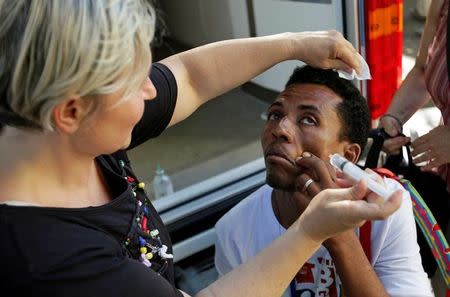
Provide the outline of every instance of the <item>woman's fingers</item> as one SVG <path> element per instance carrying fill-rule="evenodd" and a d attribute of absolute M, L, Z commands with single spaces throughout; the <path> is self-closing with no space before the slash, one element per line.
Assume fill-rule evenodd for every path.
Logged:
<path fill-rule="evenodd" d="M 350 73 L 352 73 L 353 69 L 352 66 L 351 66 L 343 61 L 338 59 L 333 59 L 335 60 L 330 60 L 330 68 L 335 69 L 343 70 L 344 71 Z"/>
<path fill-rule="evenodd" d="M 333 30 L 328 31 L 301 32 L 294 35 L 298 38 L 293 38 L 293 56 L 309 65 L 316 67 L 328 69 L 333 68 L 348 71 L 354 68 L 359 74 L 361 71 L 361 67 L 358 54 L 355 48 L 344 38 L 340 32 Z"/>
<path fill-rule="evenodd" d="M 351 208 L 354 218 L 361 221 L 365 220 L 384 219 L 400 207 L 402 198 L 402 190 L 398 190 L 391 195 L 387 200 L 380 203 L 378 199 L 374 204 L 374 202 L 362 200 L 363 198 L 368 196 L 371 192 L 367 187 L 367 183 L 365 180 L 361 180 L 352 187 L 347 189 L 342 189 L 342 192 L 335 196 L 336 201 L 344 202 L 347 200 L 352 200 L 352 202 L 360 201 L 365 203 L 360 203 L 348 204 L 348 207 Z M 347 190 L 347 193 L 343 192 Z M 350 222 L 351 218 L 349 218 Z"/>
<path fill-rule="evenodd" d="M 351 179 L 351 178 L 346 176 L 345 173 L 338 171 L 337 173 L 338 179 L 337 177 L 336 183 L 339 187 L 343 188 L 347 188 L 351 187 L 355 184 L 355 180 Z M 379 203 L 377 204 L 384 202 L 384 198 L 373 192 L 369 190 L 364 198 L 368 201 L 374 203 Z M 364 171 L 368 174 L 370 179 L 376 181 L 378 184 L 385 185 L 384 179 L 378 174 L 374 171 L 370 169 L 366 168 Z M 365 180 L 364 183 L 368 183 Z"/>
<path fill-rule="evenodd" d="M 355 204 L 353 210 L 358 217 L 356 219 L 363 220 L 384 220 L 393 213 L 399 208 L 402 202 L 402 190 L 397 190 L 385 201 L 382 203 L 374 203 L 367 201 L 361 204 Z"/>
<path fill-rule="evenodd" d="M 367 220 L 381 220 L 386 218 L 394 212 L 400 207 L 402 199 L 402 190 L 397 191 L 390 196 L 389 199 L 380 203 L 379 201 L 374 202 L 363 200 L 370 193 L 365 181 L 360 181 L 350 188 L 342 189 L 330 189 L 324 190 L 311 200 L 310 204 L 301 217 L 300 222 L 311 237 L 317 240 L 324 240 L 341 232 L 360 226 Z"/>
<path fill-rule="evenodd" d="M 336 60 L 332 61 L 334 64 L 332 68 L 337 69 L 341 69 L 350 72 L 353 68 L 359 74 L 361 74 L 361 66 L 358 53 L 351 43 L 347 40 L 341 35 L 337 39 L 337 41 L 339 46 L 337 50 Z"/>
<path fill-rule="evenodd" d="M 416 165 L 417 164 L 424 162 L 428 162 L 432 160 L 432 152 L 429 150 L 426 151 L 420 154 L 416 154 L 413 159 L 413 161 Z"/>

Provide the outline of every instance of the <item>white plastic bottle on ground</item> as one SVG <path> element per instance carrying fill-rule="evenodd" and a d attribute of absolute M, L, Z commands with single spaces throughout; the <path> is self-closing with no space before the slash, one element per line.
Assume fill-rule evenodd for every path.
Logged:
<path fill-rule="evenodd" d="M 155 198 L 156 199 L 169 195 L 173 193 L 173 186 L 169 176 L 164 173 L 164 171 L 158 163 L 156 171 L 156 174 L 153 180 L 153 187 Z"/>

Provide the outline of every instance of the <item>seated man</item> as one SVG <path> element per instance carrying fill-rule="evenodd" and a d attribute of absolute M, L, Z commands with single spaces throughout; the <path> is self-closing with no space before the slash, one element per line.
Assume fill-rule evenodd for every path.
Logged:
<path fill-rule="evenodd" d="M 286 85 L 285 89 L 268 109 L 268 118 L 262 132 L 261 139 L 267 173 L 266 184 L 242 201 L 220 219 L 216 226 L 217 237 L 215 263 L 219 274 L 223 275 L 256 254 L 283 233 L 305 209 L 314 195 L 323 189 L 337 186 L 335 173 L 328 164 L 330 154 L 338 153 L 353 162 L 357 162 L 368 136 L 370 121 L 367 103 L 358 90 L 352 83 L 338 77 L 336 72 L 316 69 L 307 66 L 296 69 Z M 411 201 L 405 190 L 404 200 L 400 209 L 385 221 L 371 221 L 358 230 L 347 232 L 327 240 L 299 271 L 284 296 L 365 296 L 432 296 L 430 284 L 421 264 Z M 402 186 L 391 179 L 379 180 L 391 189 L 398 189 Z"/>

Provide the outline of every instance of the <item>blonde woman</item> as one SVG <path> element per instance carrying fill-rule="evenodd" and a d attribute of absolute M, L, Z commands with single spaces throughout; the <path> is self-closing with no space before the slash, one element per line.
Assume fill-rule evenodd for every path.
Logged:
<path fill-rule="evenodd" d="M 77 0 L 51 1 L 2 0 L 0 4 L 0 168 L 0 292 L 7 296 L 184 296 L 174 286 L 170 237 L 148 199 L 126 156 L 126 150 L 160 134 L 165 128 L 183 120 L 204 102 L 242 83 L 276 63 L 288 59 L 299 59 L 316 66 L 341 69 L 358 68 L 355 49 L 336 32 L 289 33 L 258 38 L 225 41 L 197 48 L 174 56 L 152 65 L 149 45 L 154 27 L 152 10 L 144 1 L 120 0 Z M 388 202 L 382 203 L 361 183 L 351 188 L 325 191 L 316 196 L 308 208 L 288 232 L 255 258 L 202 291 L 197 296 L 280 296 L 298 268 L 327 237 L 361 224 L 364 220 L 385 218 L 400 206 L 400 196 L 397 192 Z"/>

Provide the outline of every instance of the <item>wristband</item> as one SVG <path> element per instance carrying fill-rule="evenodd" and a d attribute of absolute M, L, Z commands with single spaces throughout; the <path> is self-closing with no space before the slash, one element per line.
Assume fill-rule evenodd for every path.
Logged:
<path fill-rule="evenodd" d="M 400 132 L 402 132 L 403 128 L 403 124 L 401 120 L 398 117 L 388 113 L 385 114 L 380 117 L 380 121 L 382 117 L 388 117 L 392 118 L 396 121 L 400 128 Z"/>

